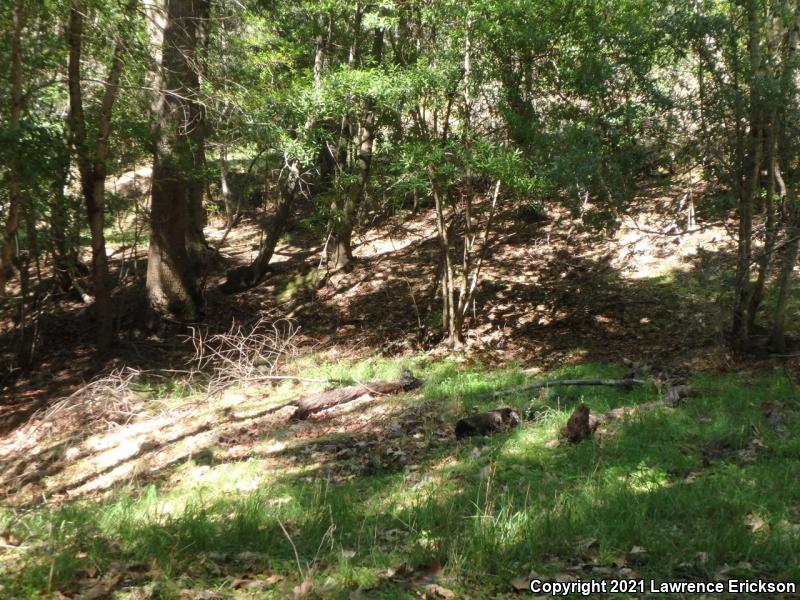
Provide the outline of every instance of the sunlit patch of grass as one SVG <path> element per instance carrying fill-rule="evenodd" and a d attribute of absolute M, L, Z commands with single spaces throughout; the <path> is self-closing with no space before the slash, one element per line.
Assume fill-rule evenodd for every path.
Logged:
<path fill-rule="evenodd" d="M 174 466 L 166 483 L 120 490 L 100 502 L 76 501 L 56 509 L 36 509 L 17 519 L 0 510 L 0 527 L 18 534 L 26 548 L 18 552 L 18 567 L 0 574 L 7 597 L 35 597 L 44 589 L 67 589 L 91 571 L 106 572 L 121 562 L 140 565 L 134 572 L 141 582 L 158 581 L 161 598 L 178 597 L 182 587 L 218 589 L 244 572 L 253 577 L 281 576 L 258 593 L 265 598 L 286 598 L 306 574 L 324 597 L 346 597 L 354 588 L 376 588 L 380 597 L 408 597 L 409 591 L 386 579 L 386 569 L 405 563 L 412 570 L 434 559 L 444 565 L 443 585 L 458 592 L 493 597 L 510 592 L 508 580 L 533 570 L 552 577 L 582 553 L 589 539 L 599 564 L 610 565 L 638 545 L 646 550 L 634 566 L 641 576 L 658 580 L 680 578 L 713 579 L 722 567 L 742 576 L 798 580 L 800 565 L 788 558 L 800 555 L 800 443 L 800 417 L 792 385 L 779 376 L 754 380 L 738 376 L 698 375 L 691 383 L 699 392 L 680 409 L 658 408 L 640 412 L 609 426 L 609 434 L 577 445 L 549 445 L 577 402 L 586 402 L 595 413 L 657 399 L 656 388 L 567 387 L 494 399 L 492 392 L 528 381 L 524 373 L 455 362 L 432 363 L 420 357 L 399 361 L 380 359 L 327 365 L 312 371 L 312 365 L 297 364 L 299 372 L 351 381 L 394 378 L 407 366 L 426 381 L 421 391 L 387 401 L 407 405 L 418 402 L 441 408 L 448 423 L 467 412 L 508 404 L 521 408 L 530 403 L 549 407 L 542 418 L 491 438 L 435 445 L 413 470 L 397 469 L 339 481 L 322 479 L 313 458 L 276 469 L 268 453 L 228 462 L 216 448 Z M 535 378 L 620 378 L 624 369 L 613 365 L 573 364 Z M 763 401 L 781 402 L 784 434 L 764 423 Z M 264 443 L 295 443 L 277 432 Z M 724 452 L 708 460 L 708 447 L 723 447 Z M 763 526 L 752 527 L 752 514 L 763 520 Z M 758 451 L 747 454 L 758 438 Z"/>
<path fill-rule="evenodd" d="M 384 380 L 392 380 L 400 377 L 404 368 L 409 368 L 417 377 L 426 372 L 425 361 L 424 357 L 393 359 L 381 357 L 376 357 L 354 361 L 339 361 L 334 363 L 318 364 L 313 355 L 296 360 L 293 365 L 301 375 L 353 383 L 379 379 Z"/>

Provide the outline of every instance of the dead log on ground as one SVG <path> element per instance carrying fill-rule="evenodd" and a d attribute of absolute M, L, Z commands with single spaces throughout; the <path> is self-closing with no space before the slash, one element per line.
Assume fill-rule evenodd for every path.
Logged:
<path fill-rule="evenodd" d="M 289 419 L 294 421 L 306 419 L 309 415 L 337 405 L 349 402 L 366 395 L 375 396 L 380 396 L 409 391 L 420 386 L 422 381 L 413 376 L 409 370 L 405 370 L 399 380 L 391 382 L 387 381 L 373 381 L 311 394 L 291 403 L 297 407 Z"/>

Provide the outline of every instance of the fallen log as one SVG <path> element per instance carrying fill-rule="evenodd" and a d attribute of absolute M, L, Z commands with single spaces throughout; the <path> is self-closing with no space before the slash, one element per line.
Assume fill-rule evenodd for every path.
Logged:
<path fill-rule="evenodd" d="M 525 391 L 558 386 L 608 386 L 629 387 L 633 385 L 642 385 L 646 383 L 644 380 L 632 378 L 627 378 L 623 379 L 570 379 L 539 382 L 502 390 L 494 391 L 494 397 L 503 396 Z"/>
<path fill-rule="evenodd" d="M 312 414 L 337 405 L 349 402 L 366 395 L 380 396 L 409 391 L 420 386 L 422 381 L 413 376 L 409 370 L 405 370 L 398 381 L 372 381 L 311 394 L 288 404 L 296 405 L 296 409 L 290 417 L 291 421 L 303 420 Z"/>

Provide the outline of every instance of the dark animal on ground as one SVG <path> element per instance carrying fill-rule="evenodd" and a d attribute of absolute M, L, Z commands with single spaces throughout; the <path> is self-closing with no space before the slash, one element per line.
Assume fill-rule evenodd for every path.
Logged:
<path fill-rule="evenodd" d="M 477 435 L 489 435 L 498 431 L 509 429 L 518 426 L 521 420 L 519 413 L 513 408 L 505 407 L 490 411 L 473 415 L 460 419 L 455 426 L 455 434 L 457 439 L 462 439 L 466 437 Z"/>
<path fill-rule="evenodd" d="M 573 443 L 578 443 L 592 436 L 594 432 L 599 424 L 599 419 L 595 416 L 590 414 L 590 408 L 583 403 L 576 407 L 569 419 L 565 427 L 561 430 L 561 434 Z"/>

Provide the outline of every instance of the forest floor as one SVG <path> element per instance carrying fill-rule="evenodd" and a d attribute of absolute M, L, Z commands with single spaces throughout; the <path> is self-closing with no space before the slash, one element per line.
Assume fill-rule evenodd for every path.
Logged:
<path fill-rule="evenodd" d="M 116 300 L 122 333 L 117 354 L 100 368 L 92 358 L 86 306 L 67 296 L 41 315 L 36 368 L 5 377 L 0 404 L 0 494 L 0 596 L 73 598 L 496 598 L 517 596 L 536 577 L 564 582 L 590 579 L 721 580 L 736 578 L 800 581 L 800 503 L 800 411 L 797 358 L 735 358 L 723 348 L 732 255 L 726 224 L 709 225 L 699 188 L 695 193 L 698 221 L 694 234 L 674 235 L 669 223 L 654 216 L 679 205 L 679 195 L 647 190 L 653 209 L 627 218 L 614 234 L 593 232 L 561 212 L 502 211 L 471 318 L 467 352 L 454 356 L 439 348 L 440 316 L 433 298 L 436 243 L 430 209 L 372 216 L 368 235 L 357 236 L 353 270 L 331 275 L 317 271 L 321 246 L 317 224 L 304 218 L 281 242 L 264 285 L 230 297 L 217 290 L 225 274 L 222 266 L 206 279 L 206 341 L 240 323 L 245 338 L 260 334 L 280 342 L 282 350 L 271 372 L 344 383 L 396 378 L 405 367 L 425 381 L 420 389 L 388 397 L 366 397 L 292 423 L 288 401 L 324 388 L 324 384 L 288 380 L 231 385 L 231 379 L 252 371 L 253 364 L 193 360 L 199 333 L 165 341 L 136 329 L 144 253 L 120 236 Z M 494 399 L 493 392 L 536 379 L 622 377 L 624 365 L 636 364 L 644 373 L 680 372 L 696 391 L 682 406 L 644 411 L 610 425 L 591 440 L 574 446 L 559 440 L 558 432 L 577 403 L 586 402 L 594 413 L 660 399 L 657 377 L 631 390 L 570 386 Z M 452 425 L 462 415 L 503 405 L 539 410 L 538 418 L 491 437 L 456 441 Z M 259 246 L 258 218 L 234 229 L 221 250 L 227 268 L 248 262 Z M 12 324 L 6 321 L 0 336 L 13 343 Z M 212 243 L 222 235 L 222 226 L 206 231 Z"/>

